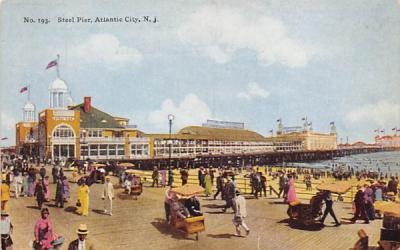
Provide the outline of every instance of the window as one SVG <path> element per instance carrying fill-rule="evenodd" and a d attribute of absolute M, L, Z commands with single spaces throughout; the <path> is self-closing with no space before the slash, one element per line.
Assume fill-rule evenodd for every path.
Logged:
<path fill-rule="evenodd" d="M 55 129 L 53 133 L 53 137 L 56 138 L 73 138 L 74 136 L 74 131 L 69 127 L 65 125 L 61 125 Z"/>
<path fill-rule="evenodd" d="M 81 156 L 88 156 L 88 146 L 81 146 Z"/>
<path fill-rule="evenodd" d="M 100 147 L 100 155 L 103 156 L 107 156 L 107 144 L 103 144 L 99 145 Z"/>
<path fill-rule="evenodd" d="M 122 144 L 118 144 L 117 147 L 117 155 L 120 156 L 126 155 L 125 154 L 125 150 L 124 146 L 126 145 Z"/>
<path fill-rule="evenodd" d="M 109 149 L 108 154 L 111 156 L 115 156 L 116 154 L 116 145 L 112 144 L 108 145 L 108 151 Z"/>
<path fill-rule="evenodd" d="M 98 154 L 98 145 L 96 144 L 92 145 L 90 145 L 90 156 L 97 156 Z"/>

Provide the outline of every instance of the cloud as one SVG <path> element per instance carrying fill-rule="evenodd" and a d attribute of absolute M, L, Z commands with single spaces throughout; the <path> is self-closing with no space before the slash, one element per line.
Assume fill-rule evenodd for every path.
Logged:
<path fill-rule="evenodd" d="M 174 129 L 180 129 L 186 126 L 191 125 L 200 125 L 208 119 L 212 117 L 210 109 L 206 103 L 200 99 L 197 95 L 190 93 L 184 97 L 184 98 L 179 104 L 175 104 L 173 100 L 167 99 L 163 101 L 160 108 L 154 111 L 150 112 L 148 119 L 149 123 L 153 124 L 156 128 L 163 129 L 168 128 L 168 114 L 172 114 L 176 117 L 173 122 Z"/>
<path fill-rule="evenodd" d="M 250 100 L 254 97 L 266 98 L 267 97 L 271 94 L 270 93 L 261 87 L 258 83 L 254 82 L 249 82 L 247 85 L 246 91 L 238 93 L 237 97 L 242 98 L 249 100 Z"/>
<path fill-rule="evenodd" d="M 111 68 L 114 68 L 122 64 L 131 63 L 138 63 L 142 60 L 142 56 L 141 52 L 134 48 L 127 47 L 122 45 L 121 44 L 117 37 L 110 34 L 96 34 L 91 36 L 85 41 L 76 45 L 73 54 L 81 60 L 82 60 L 88 63 L 100 63 L 106 65 Z"/>
<path fill-rule="evenodd" d="M 243 10 L 244 8 L 223 7 L 215 5 L 216 6 L 205 6 L 192 13 L 184 23 L 177 29 L 177 37 L 183 42 L 194 46 L 196 50 L 211 58 L 217 63 L 224 64 L 230 61 L 234 53 L 241 49 L 248 49 L 255 52 L 260 63 L 268 65 L 278 63 L 290 67 L 302 67 L 306 65 L 314 54 L 313 50 L 304 45 L 299 42 L 289 38 L 285 26 L 280 20 L 259 14 L 255 11 Z"/>
<path fill-rule="evenodd" d="M 355 109 L 351 110 L 346 116 L 347 120 L 352 123 L 363 124 L 369 124 L 371 127 L 371 129 L 375 129 L 375 126 L 383 127 L 388 126 L 395 126 L 400 124 L 400 104 L 390 102 L 386 100 L 382 100 L 377 103 L 373 104 L 367 104 Z"/>

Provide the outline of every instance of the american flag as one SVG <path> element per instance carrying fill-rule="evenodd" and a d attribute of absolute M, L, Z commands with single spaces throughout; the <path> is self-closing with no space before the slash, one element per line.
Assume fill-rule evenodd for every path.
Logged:
<path fill-rule="evenodd" d="M 2 137 L 1 140 L 7 140 L 9 138 L 5 137 Z"/>
<path fill-rule="evenodd" d="M 46 68 L 47 69 L 48 69 L 57 65 L 57 60 L 52 60 L 54 61 L 49 62 Z"/>
<path fill-rule="evenodd" d="M 28 90 L 28 86 L 26 86 L 20 89 L 20 93 L 22 93 Z"/>

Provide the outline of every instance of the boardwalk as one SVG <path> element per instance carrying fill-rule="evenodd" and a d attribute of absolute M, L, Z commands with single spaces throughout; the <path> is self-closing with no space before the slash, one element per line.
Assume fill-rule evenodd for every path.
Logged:
<path fill-rule="evenodd" d="M 247 196 L 248 217 L 246 221 L 251 229 L 250 235 L 246 238 L 238 238 L 233 235 L 232 214 L 230 210 L 224 215 L 218 207 L 224 203 L 220 200 L 215 201 L 209 198 L 201 197 L 202 208 L 206 218 L 206 231 L 201 234 L 199 241 L 195 241 L 193 236 L 186 238 L 180 233 L 173 230 L 164 222 L 163 189 L 146 187 L 143 194 L 137 200 L 127 199 L 121 194 L 122 190 L 116 189 L 117 197 L 114 203 L 114 216 L 103 215 L 98 211 L 102 209 L 101 191 L 103 185 L 97 184 L 92 186 L 90 196 L 90 212 L 88 217 L 81 217 L 70 211 L 76 200 L 76 184 L 71 183 L 72 191 L 72 197 L 64 209 L 54 208 L 51 203 L 47 203 L 56 232 L 64 236 L 67 243 L 76 238 L 75 231 L 80 223 L 87 223 L 90 231 L 89 238 L 96 243 L 96 249 L 106 250 L 111 249 L 250 249 L 348 249 L 353 246 L 357 238 L 357 231 L 363 227 L 370 236 L 370 245 L 376 245 L 382 221 L 377 219 L 368 225 L 362 224 L 343 225 L 334 228 L 330 217 L 325 221 L 326 227 L 307 230 L 292 228 L 288 226 L 286 213 L 287 205 L 281 204 L 279 199 L 269 197 L 257 200 Z M 10 207 L 12 221 L 15 227 L 13 235 L 15 249 L 30 249 L 28 244 L 33 238 L 33 230 L 35 222 L 39 216 L 39 211 L 35 207 L 36 203 L 33 198 L 11 199 Z M 339 218 L 350 218 L 351 207 L 350 203 L 335 203 L 335 209 Z M 51 185 L 52 192 L 51 196 L 54 198 L 54 185 Z M 65 250 L 68 244 L 63 244 Z M 117 179 L 113 179 L 114 184 Z"/>

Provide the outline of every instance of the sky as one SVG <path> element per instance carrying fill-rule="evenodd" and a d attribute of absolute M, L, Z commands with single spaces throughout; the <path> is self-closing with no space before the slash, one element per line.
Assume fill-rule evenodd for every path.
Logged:
<path fill-rule="evenodd" d="M 81 103 L 84 96 L 92 96 L 92 105 L 112 115 L 126 117 L 141 130 L 148 133 L 168 133 L 168 114 L 174 114 L 173 130 L 177 131 L 187 125 L 200 125 L 208 119 L 243 122 L 246 128 L 267 136 L 271 129 L 277 130 L 277 120 L 281 118 L 285 127 L 302 125 L 301 119 L 306 116 L 312 122 L 314 131 L 329 132 L 329 123 L 335 121 L 339 138 L 353 142 L 360 140 L 372 143 L 377 128 L 391 134 L 394 127 L 400 128 L 400 13 L 400 2 L 393 0 L 348 1 L 314 0 L 281 1 L 277 0 L 253 1 L 113 1 L 107 0 L 85 1 L 37 1 L 5 0 L 0 4 L 0 137 L 8 137 L 1 145 L 15 145 L 15 123 L 22 120 L 22 109 L 27 99 L 27 93 L 19 94 L 20 88 L 30 84 L 31 98 L 38 112 L 48 107 L 48 87 L 56 78 L 55 68 L 45 70 L 46 65 L 60 53 L 59 71 L 62 79 L 66 81 L 75 103 Z M 157 23 L 143 22 L 95 23 L 95 17 L 144 17 L 156 17 Z M 58 18 L 83 17 L 92 19 L 93 23 L 58 23 Z M 48 18 L 49 24 L 40 24 L 38 18 Z M 32 18 L 36 23 L 24 23 L 24 17 Z"/>

